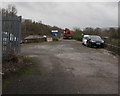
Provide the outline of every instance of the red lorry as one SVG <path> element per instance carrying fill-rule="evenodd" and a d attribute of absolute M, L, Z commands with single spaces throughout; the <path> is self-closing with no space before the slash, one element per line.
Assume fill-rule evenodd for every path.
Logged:
<path fill-rule="evenodd" d="M 67 28 L 65 28 L 63 36 L 63 39 L 72 39 L 72 32 L 69 32 L 71 31 Z"/>

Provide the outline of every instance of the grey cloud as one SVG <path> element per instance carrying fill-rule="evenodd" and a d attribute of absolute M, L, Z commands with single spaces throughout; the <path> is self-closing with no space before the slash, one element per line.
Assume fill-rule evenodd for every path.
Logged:
<path fill-rule="evenodd" d="M 30 18 L 37 21 L 40 20 L 41 20 L 46 24 L 58 26 L 63 28 L 68 27 L 69 27 L 72 29 L 74 27 L 88 27 L 86 26 L 95 27 L 104 27 L 117 26 L 118 16 L 118 10 L 117 2 L 82 2 L 32 2 L 34 3 L 29 2 L 17 3 L 19 2 L 13 4 L 15 4 L 15 5 L 18 10 L 18 14 L 23 16 L 25 18 Z"/>

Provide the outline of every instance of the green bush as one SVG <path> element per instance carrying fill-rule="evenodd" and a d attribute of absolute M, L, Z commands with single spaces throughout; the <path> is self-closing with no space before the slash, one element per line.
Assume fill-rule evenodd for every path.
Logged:
<path fill-rule="evenodd" d="M 82 35 L 73 35 L 72 38 L 79 41 L 82 41 Z"/>
<path fill-rule="evenodd" d="M 72 34 L 72 38 L 79 41 L 82 41 L 82 31 L 78 29 L 76 29 Z"/>
<path fill-rule="evenodd" d="M 51 37 L 53 38 L 53 41 L 59 41 L 59 38 L 56 36 Z"/>
<path fill-rule="evenodd" d="M 106 49 L 110 51 L 114 54 L 120 55 L 120 48 L 114 47 L 108 45 L 106 48 Z"/>

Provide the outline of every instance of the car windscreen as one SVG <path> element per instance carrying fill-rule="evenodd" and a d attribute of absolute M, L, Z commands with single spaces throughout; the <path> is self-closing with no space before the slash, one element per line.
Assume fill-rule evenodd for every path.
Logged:
<path fill-rule="evenodd" d="M 89 39 L 89 37 L 84 37 L 84 39 Z"/>
<path fill-rule="evenodd" d="M 93 40 L 102 40 L 100 36 L 91 36 L 89 37 Z"/>

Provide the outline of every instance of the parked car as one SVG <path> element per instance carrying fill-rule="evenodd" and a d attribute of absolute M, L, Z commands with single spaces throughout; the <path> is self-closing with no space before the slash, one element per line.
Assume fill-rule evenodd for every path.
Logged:
<path fill-rule="evenodd" d="M 91 47 L 102 47 L 103 49 L 104 45 L 104 40 L 101 40 L 103 39 L 99 36 L 95 35 L 89 35 L 88 40 L 87 38 L 86 46 Z"/>

